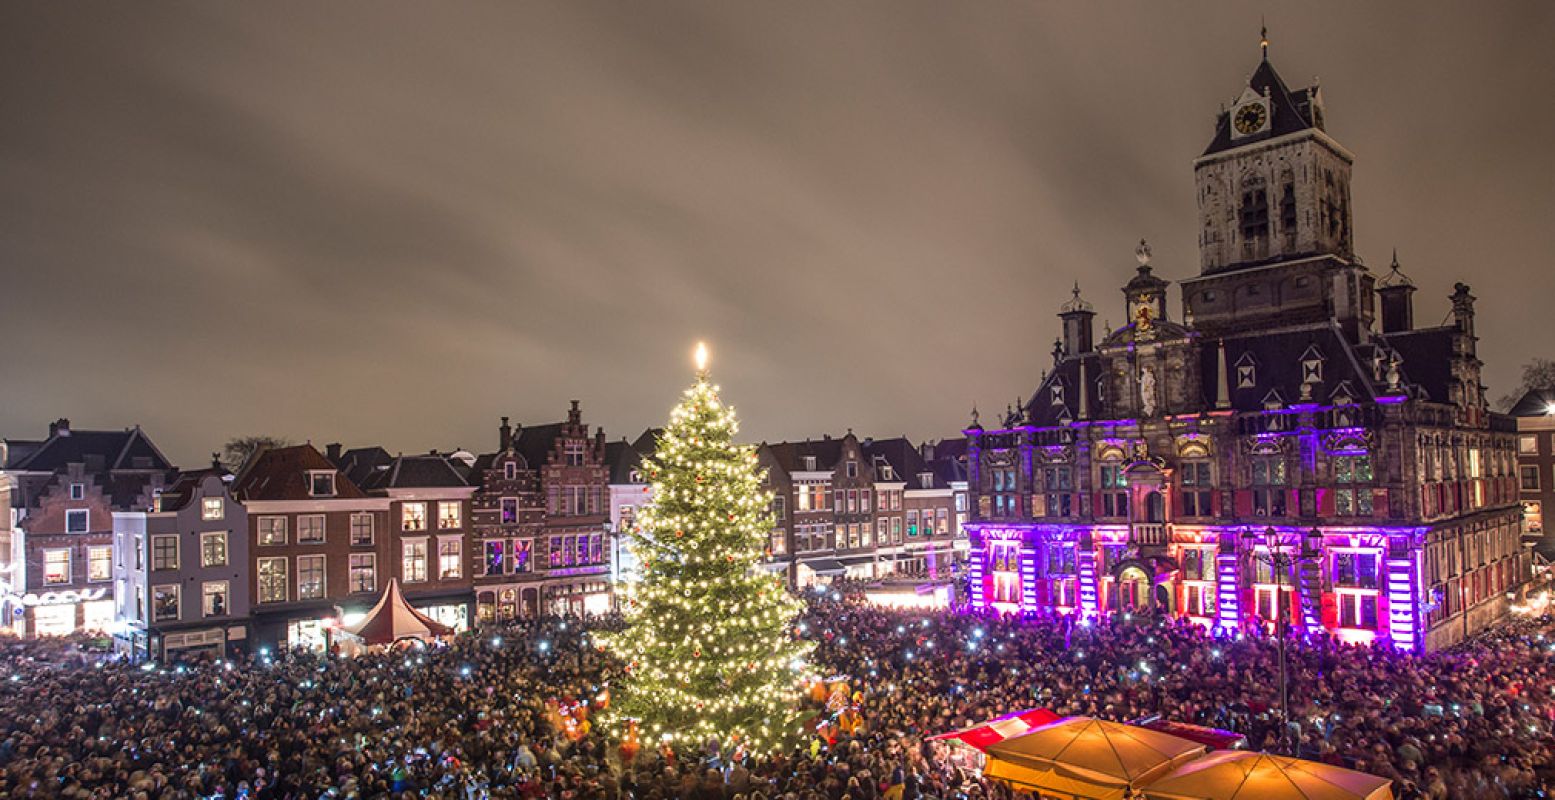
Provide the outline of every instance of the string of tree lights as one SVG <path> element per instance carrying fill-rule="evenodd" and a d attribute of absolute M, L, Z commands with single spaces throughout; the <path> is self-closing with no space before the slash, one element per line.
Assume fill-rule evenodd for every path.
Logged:
<path fill-rule="evenodd" d="M 758 569 L 772 525 L 769 495 L 762 489 L 755 448 L 733 443 L 739 427 L 734 410 L 720 401 L 719 388 L 708 381 L 706 346 L 698 345 L 696 382 L 686 391 L 644 467 L 652 485 L 652 501 L 641 510 L 629 542 L 641 564 L 642 578 L 623 602 L 628 627 L 620 633 L 600 635 L 603 646 L 624 662 L 625 684 L 618 687 L 606 721 L 629 738 L 640 732 L 653 740 L 701 745 L 715 739 L 726 747 L 758 752 L 778 747 L 801 733 L 798 716 L 799 676 L 811 645 L 796 638 L 795 624 L 803 603 L 788 593 L 779 578 Z"/>

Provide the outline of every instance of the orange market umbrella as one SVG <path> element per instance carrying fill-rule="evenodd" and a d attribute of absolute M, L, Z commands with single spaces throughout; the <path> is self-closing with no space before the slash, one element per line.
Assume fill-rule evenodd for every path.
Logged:
<path fill-rule="evenodd" d="M 1318 762 L 1247 751 L 1225 751 L 1215 753 L 1182 766 L 1146 787 L 1143 792 L 1149 800 L 1392 800 L 1391 780 Z"/>
<path fill-rule="evenodd" d="M 1205 746 L 1175 736 L 1130 725 L 1082 717 L 1069 717 L 988 746 L 984 776 L 1000 780 L 1023 790 L 1086 800 L 1115 800 L 1205 753 Z"/>

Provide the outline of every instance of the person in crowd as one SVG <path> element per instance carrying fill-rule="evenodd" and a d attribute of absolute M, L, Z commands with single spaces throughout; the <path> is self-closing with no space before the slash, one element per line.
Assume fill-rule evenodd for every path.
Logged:
<path fill-rule="evenodd" d="M 317 798 L 655 800 L 672 798 L 770 800 L 1011 800 L 1026 796 L 982 777 L 931 736 L 1035 705 L 1063 714 L 1127 721 L 1150 715 L 1240 732 L 1255 747 L 1283 751 L 1388 777 L 1403 800 L 1548 797 L 1555 781 L 1555 618 L 1518 618 L 1444 653 L 1415 657 L 1315 636 L 1289 648 L 1291 718 L 1285 727 L 1271 689 L 1278 667 L 1275 644 L 1267 635 L 1215 636 L 1192 624 L 1168 620 L 1040 618 L 891 610 L 870 606 L 848 585 L 805 595 L 809 606 L 798 627 L 816 643 L 805 694 L 810 733 L 782 752 L 767 754 L 632 741 L 592 721 L 586 711 L 620 676 L 619 667 L 585 641 L 590 629 L 620 626 L 620 620 L 547 618 L 502 624 L 440 644 L 347 657 L 296 650 L 238 659 L 192 658 L 175 665 L 130 663 L 77 638 L 0 642 L 0 798 L 310 800 Z"/>

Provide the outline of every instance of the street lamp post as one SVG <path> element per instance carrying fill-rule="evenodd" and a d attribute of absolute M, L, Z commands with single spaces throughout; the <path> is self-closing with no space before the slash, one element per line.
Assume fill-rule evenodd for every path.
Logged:
<path fill-rule="evenodd" d="M 1275 528 L 1270 525 L 1261 535 L 1248 528 L 1242 532 L 1243 541 L 1252 549 L 1252 558 L 1270 566 L 1274 574 L 1276 584 L 1273 609 L 1279 664 L 1279 685 L 1281 716 L 1280 742 L 1291 756 L 1297 756 L 1295 743 L 1289 741 L 1291 726 L 1288 687 L 1288 664 L 1286 646 L 1289 620 L 1283 606 L 1284 581 L 1286 572 L 1296 565 L 1319 562 L 1322 556 L 1321 548 L 1322 534 L 1316 527 L 1304 534 L 1299 552 L 1289 553 Z M 1259 555 L 1255 546 L 1261 543 L 1267 548 L 1267 555 Z"/>

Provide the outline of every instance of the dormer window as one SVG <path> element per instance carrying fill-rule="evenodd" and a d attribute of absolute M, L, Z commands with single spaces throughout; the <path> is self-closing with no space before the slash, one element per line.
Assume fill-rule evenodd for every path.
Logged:
<path fill-rule="evenodd" d="M 920 481 L 921 487 L 926 489 L 933 488 L 933 474 L 929 472 L 923 472 L 918 475 Z"/>
<path fill-rule="evenodd" d="M 886 464 L 881 466 L 881 472 L 882 480 L 887 481 L 895 481 L 894 470 L 889 464 Z"/>
<path fill-rule="evenodd" d="M 816 456 L 803 456 L 806 471 L 816 471 Z"/>
<path fill-rule="evenodd" d="M 1302 357 L 1302 383 L 1322 383 L 1322 372 L 1324 357 L 1315 344 L 1308 347 Z"/>
<path fill-rule="evenodd" d="M 1240 389 L 1253 388 L 1256 384 L 1256 363 L 1251 354 L 1245 354 L 1236 364 L 1236 388 Z"/>
<path fill-rule="evenodd" d="M 309 472 L 309 486 L 311 495 L 317 497 L 331 497 L 336 495 L 335 476 L 334 471 L 317 470 Z"/>

